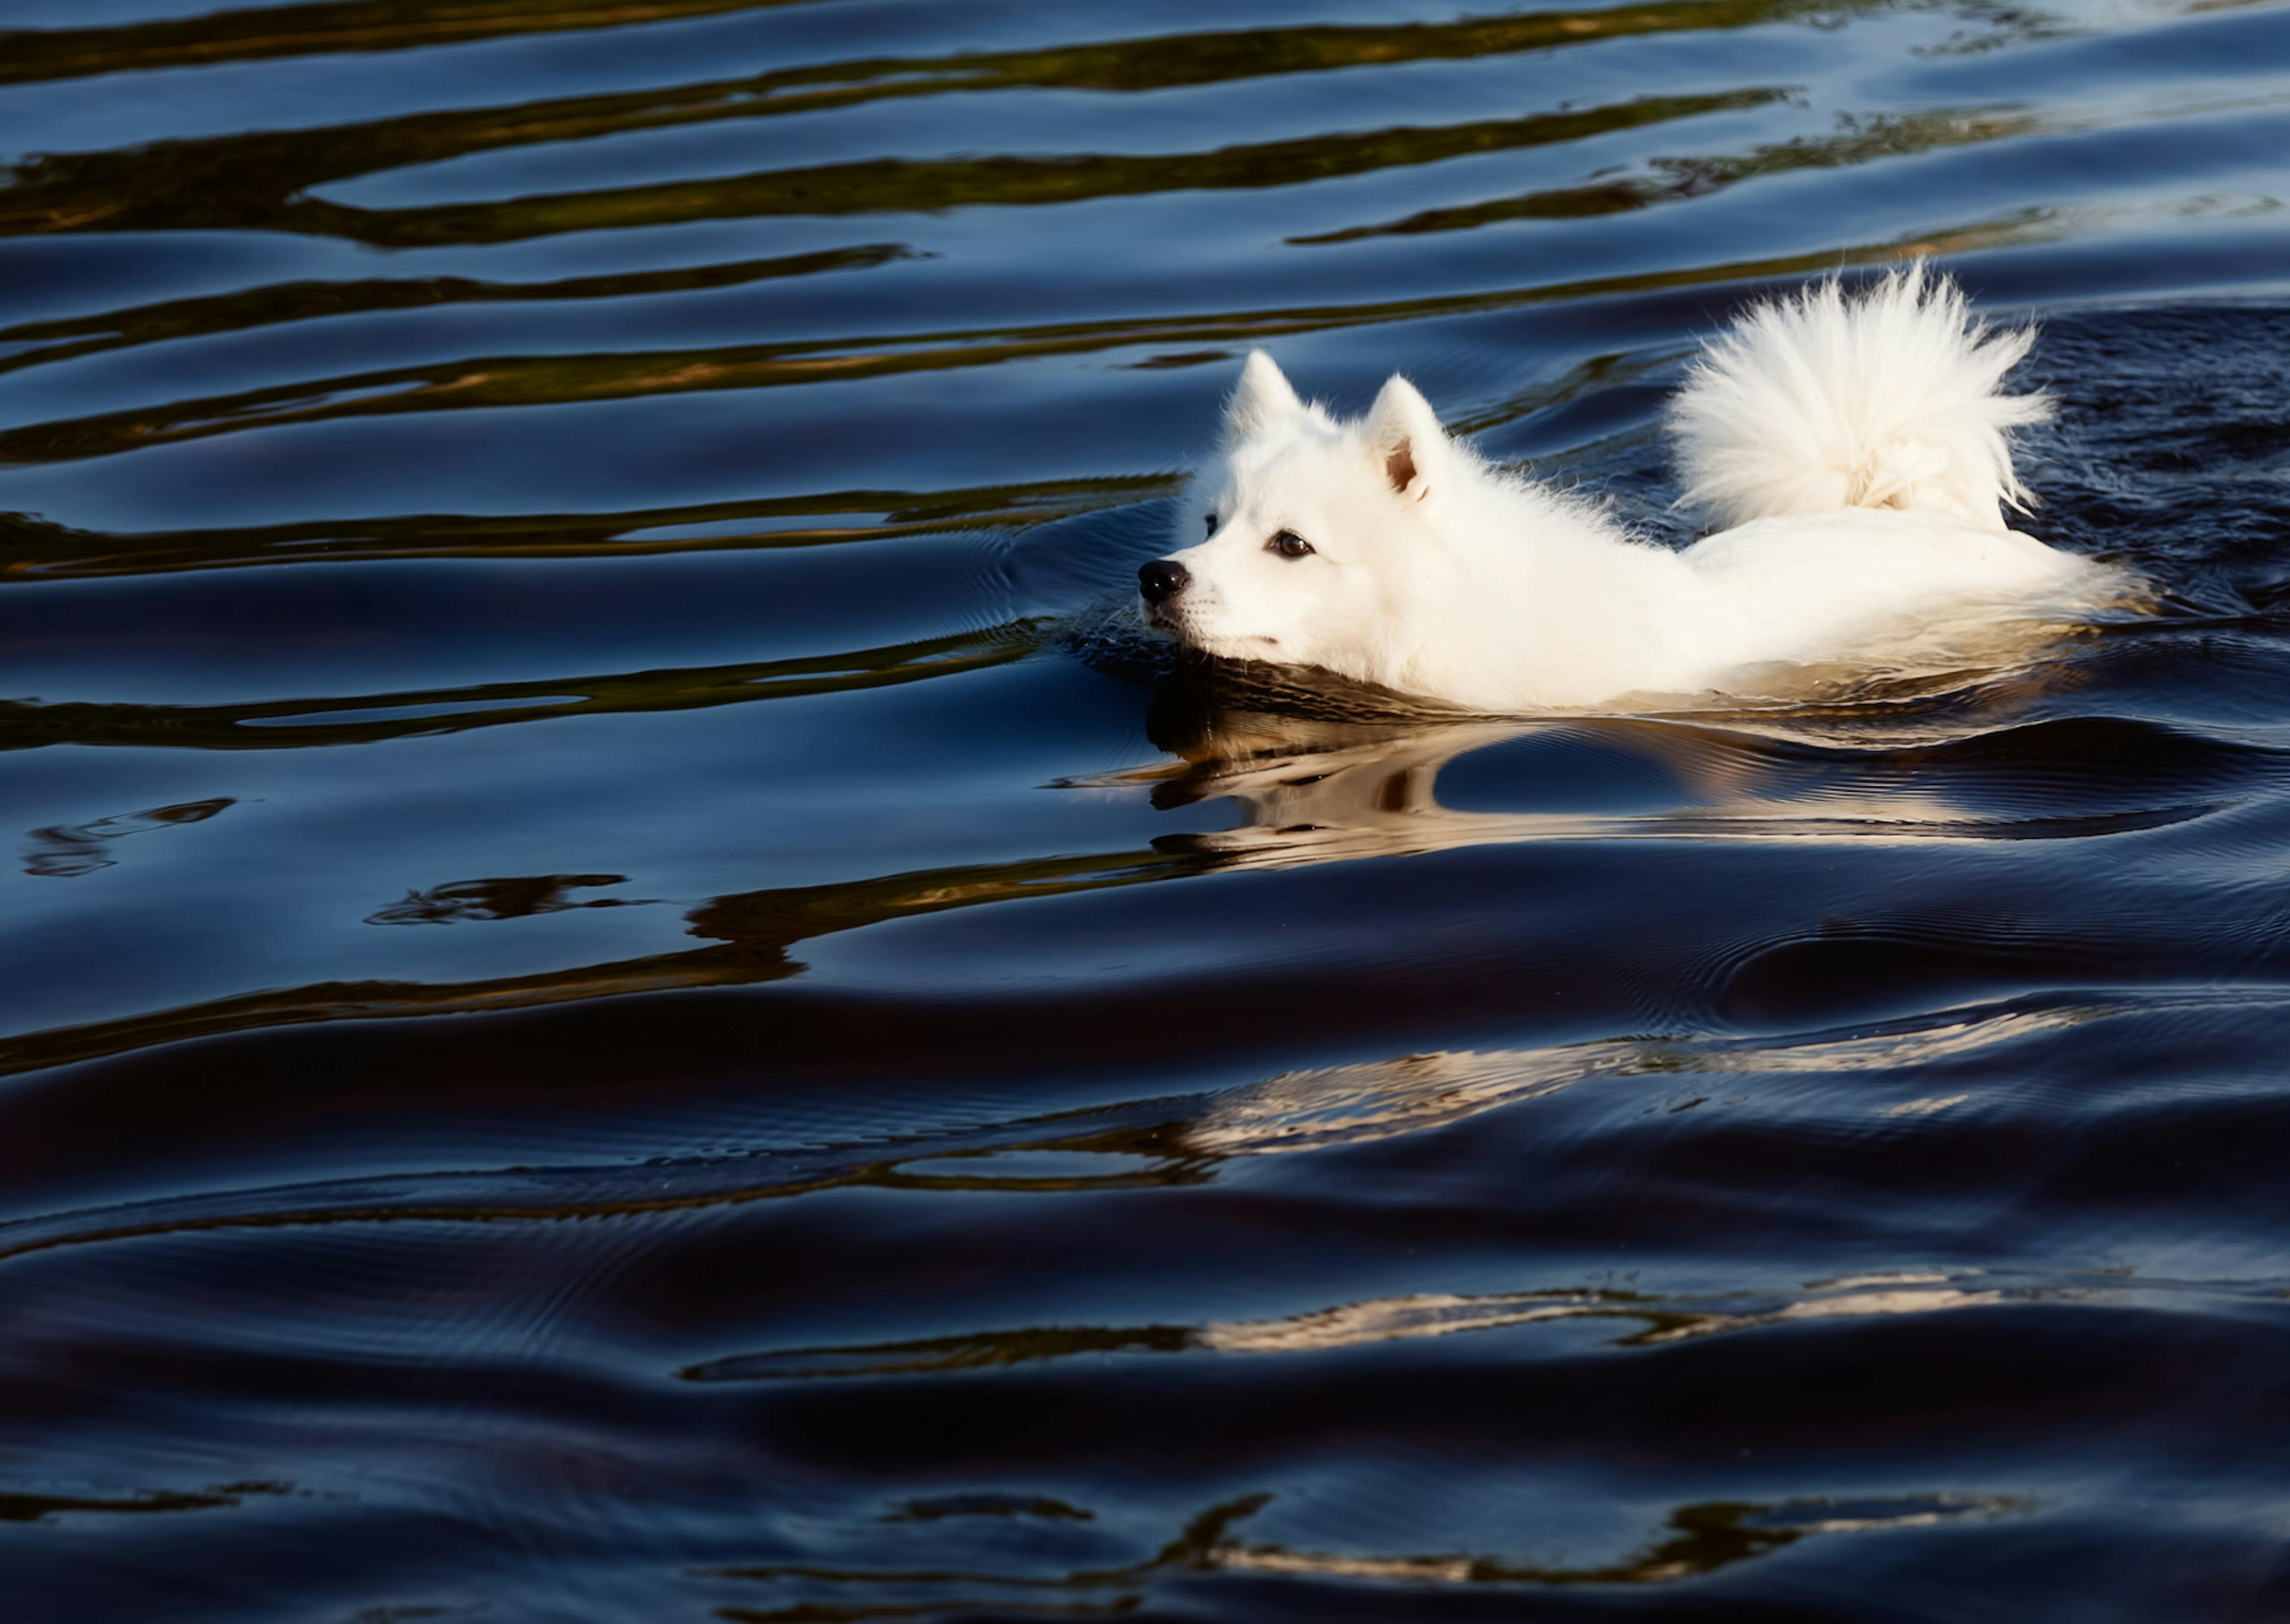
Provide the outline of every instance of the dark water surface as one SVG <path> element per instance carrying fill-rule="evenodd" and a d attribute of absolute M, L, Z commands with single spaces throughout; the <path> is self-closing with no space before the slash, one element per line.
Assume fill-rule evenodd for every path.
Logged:
<path fill-rule="evenodd" d="M 1469 12 L 1447 0 L 339 0 L 206 11 L 204 0 L 0 0 L 0 1618 L 30 1621 L 1246 1620 L 2265 1620 L 2290 1615 L 2290 5 L 2198 0 L 1930 4 L 1702 0 Z M 1795 711 L 1492 722 L 1380 716 L 1322 686 L 1177 671 L 1118 612 L 1248 345 L 1351 410 L 1403 365 L 1487 453 L 1601 490 L 1653 532 L 1683 537 L 1656 420 L 1695 340 L 1754 292 L 1921 250 L 2046 336 L 2028 372 L 2063 408 L 2028 444 L 2038 533 L 2142 572 L 2158 602 L 2018 670 L 1867 689 Z"/>

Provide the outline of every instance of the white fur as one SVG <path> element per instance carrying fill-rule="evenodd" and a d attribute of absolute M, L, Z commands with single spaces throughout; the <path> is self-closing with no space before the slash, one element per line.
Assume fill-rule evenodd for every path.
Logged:
<path fill-rule="evenodd" d="M 2003 506 L 2026 508 L 2026 496 L 2013 469 L 2006 431 L 2049 416 L 2048 398 L 2001 393 L 2002 380 L 2032 347 L 2032 329 L 1995 334 L 1968 316 L 1961 292 L 1947 280 L 1929 278 L 1919 263 L 1888 276 L 1849 303 L 1838 280 L 1821 282 L 1791 298 L 1751 308 L 1695 364 L 1670 413 L 1688 500 L 1722 524 L 1854 507 L 1943 512 L 1985 529 L 2003 530 Z"/>
<path fill-rule="evenodd" d="M 1184 521 L 1201 542 L 1173 556 L 1190 581 L 1147 612 L 1149 620 L 1210 654 L 1320 667 L 1352 678 L 1486 711 L 1612 706 L 1631 698 L 1773 691 L 1777 668 L 1876 665 L 1943 641 L 2085 612 L 2120 591 L 2113 572 L 2006 528 L 2002 508 L 2024 501 L 2004 434 L 2046 410 L 2041 398 L 2000 394 L 2001 377 L 2028 349 L 2028 333 L 1991 334 L 1967 318 L 1960 292 L 1918 267 L 1893 274 L 1855 298 L 1832 281 L 1748 313 L 1706 350 L 1672 408 L 1689 500 L 1730 526 L 1680 552 L 1636 540 L 1595 504 L 1492 468 L 1444 433 L 1421 393 L 1395 375 L 1362 420 L 1345 424 L 1300 399 L 1267 355 L 1252 353 L 1228 409 L 1224 445 L 1194 482 Z M 1286 558 L 1267 546 L 1283 530 L 1309 542 L 1309 556 Z"/>

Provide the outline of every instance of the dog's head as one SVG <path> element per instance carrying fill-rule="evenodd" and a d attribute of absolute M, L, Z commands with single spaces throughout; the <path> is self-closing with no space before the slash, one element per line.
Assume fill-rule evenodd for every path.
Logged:
<path fill-rule="evenodd" d="M 1228 405 L 1223 444 L 1195 480 L 1181 521 L 1197 544 L 1143 565 L 1139 573 L 1147 621 L 1211 655 L 1324 667 L 1364 680 L 1389 683 L 1408 660 L 1412 600 L 1437 549 L 1437 495 L 1462 453 L 1445 436 L 1424 396 L 1397 375 L 1385 385 L 1364 421 L 1347 425 L 1300 398 L 1269 355 L 1251 354 Z"/>

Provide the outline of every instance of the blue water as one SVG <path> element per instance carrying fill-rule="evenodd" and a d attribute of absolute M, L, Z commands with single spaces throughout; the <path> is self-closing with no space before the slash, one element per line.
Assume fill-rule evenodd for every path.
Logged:
<path fill-rule="evenodd" d="M 2190 1621 L 2290 1616 L 2290 5 L 2102 0 L 2041 7 L 1702 0 L 1562 11 L 1365 1 L 348 0 L 207 11 L 186 0 L 0 0 L 0 1593 L 9 1624 L 1136 1619 Z M 1697 341 L 1758 293 L 1932 255 L 1998 320 L 2043 324 L 2022 378 L 2061 408 L 2023 444 L 2038 535 L 2134 570 L 2155 600 L 2014 668 L 1842 688 L 1818 704 L 1660 717 L 1408 718 L 1312 676 L 1184 668 L 1135 627 L 1129 597 L 1248 347 L 1348 411 L 1403 367 L 1484 453 L 1602 495 L 1649 535 L 1688 539 L 1657 421 Z"/>

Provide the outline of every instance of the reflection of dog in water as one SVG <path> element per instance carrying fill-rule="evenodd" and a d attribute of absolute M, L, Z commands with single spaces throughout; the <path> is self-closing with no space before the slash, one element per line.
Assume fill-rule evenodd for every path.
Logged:
<path fill-rule="evenodd" d="M 1645 753 L 1675 770 L 1678 789 L 1667 807 L 1601 813 L 1557 811 L 1463 811 L 1441 804 L 1436 789 L 1439 772 L 1458 756 L 1554 730 L 1515 724 L 1447 724 L 1410 728 L 1226 713 L 1211 753 L 1157 783 L 1152 801 L 1163 809 L 1221 797 L 1239 807 L 1243 820 L 1231 829 L 1157 837 L 1156 849 L 1254 867 L 1279 867 L 1364 857 L 1408 855 L 1484 844 L 1652 835 L 1784 833 L 1790 809 L 1755 798 L 1755 761 L 1701 732 L 1635 724 L 1603 744 Z"/>
<path fill-rule="evenodd" d="M 1195 481 L 1181 523 L 1193 545 L 1139 570 L 1147 621 L 1213 656 L 1306 667 L 1485 712 L 1619 707 L 1634 697 L 1797 692 L 1809 670 L 1914 665 L 2013 648 L 2123 596 L 2116 572 L 2008 528 L 2006 511 L 2026 503 L 2005 435 L 2048 410 L 2041 397 L 2003 394 L 2002 377 L 2029 349 L 2030 333 L 1991 333 L 1969 318 L 1958 291 L 1917 267 L 1848 300 L 1835 280 L 1749 313 L 1703 352 L 1671 411 L 1688 499 L 1724 528 L 1681 552 L 1639 542 L 1598 507 L 1487 467 L 1445 433 L 1423 396 L 1395 375 L 1361 422 L 1343 423 L 1301 399 L 1267 355 L 1252 354 L 1229 406 L 1223 445 Z"/>
<path fill-rule="evenodd" d="M 1160 682 L 1146 724 L 1151 742 L 1174 758 L 1093 782 L 1149 786 L 1152 804 L 1165 811 L 1223 799 L 1239 809 L 1235 828 L 1157 836 L 1157 850 L 1235 865 L 1274 867 L 1541 840 L 1654 838 L 1850 841 L 2041 839 L 2157 827 L 2203 814 L 2211 800 L 2187 801 L 2176 774 L 2193 766 L 2208 784 L 2243 769 L 2228 758 L 2195 764 L 2158 757 L 2151 772 L 2126 769 L 2157 745 L 2134 724 L 2122 740 L 2094 740 L 2094 722 L 2039 723 L 1993 731 L 2022 697 L 2009 687 L 1926 716 L 1913 705 L 1830 726 L 1804 713 L 1785 723 L 1760 710 L 1683 717 L 1472 718 L 1431 708 L 1396 716 L 1388 694 L 1324 681 L 1293 684 L 1276 667 L 1214 664 L 1181 668 Z M 1449 764 L 1478 751 L 1505 748 L 1565 751 L 1573 765 L 1553 774 L 1496 775 L 1498 808 L 1474 812 L 1442 803 L 1437 779 Z M 1605 764 L 1586 773 L 1585 756 Z"/>

